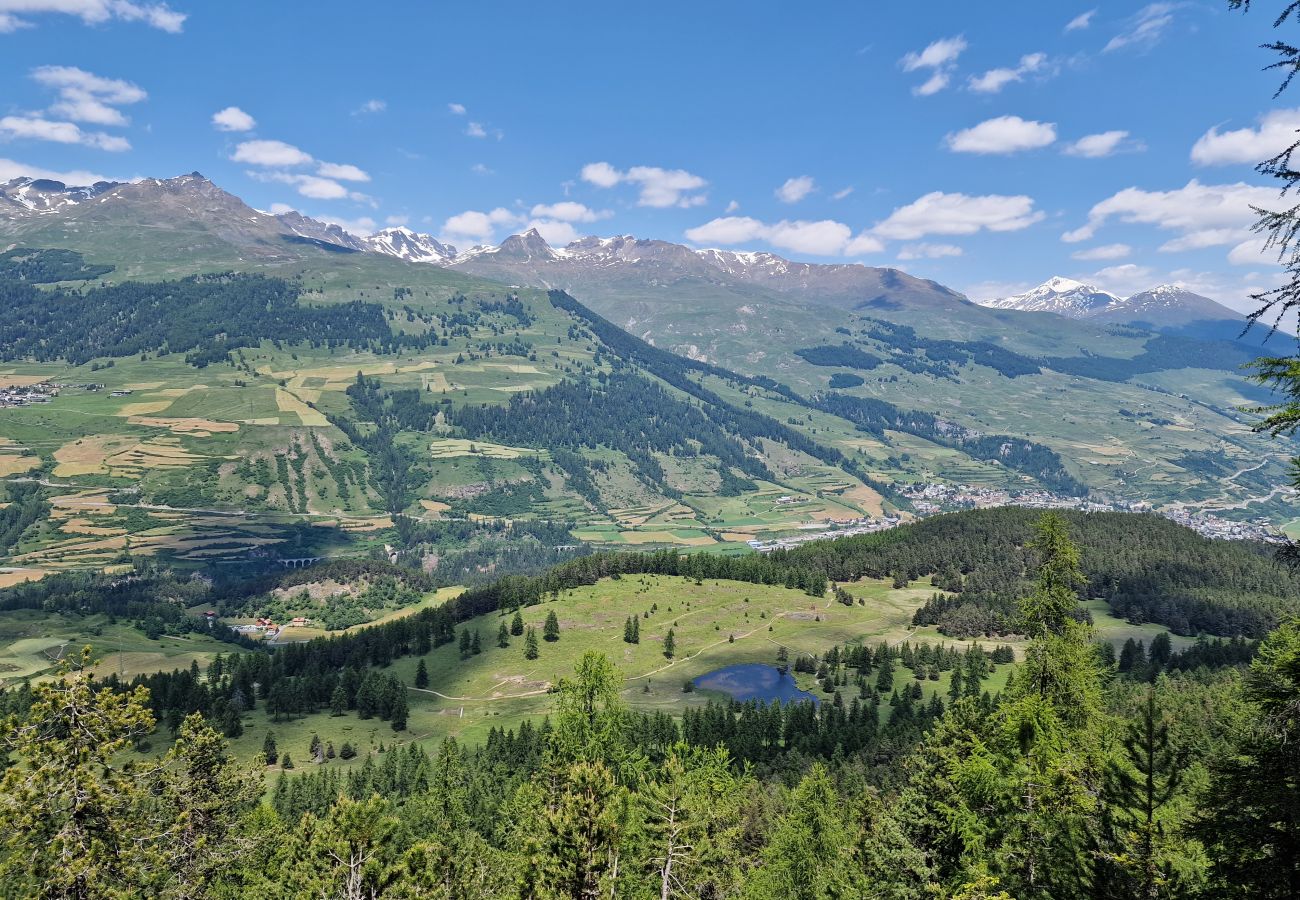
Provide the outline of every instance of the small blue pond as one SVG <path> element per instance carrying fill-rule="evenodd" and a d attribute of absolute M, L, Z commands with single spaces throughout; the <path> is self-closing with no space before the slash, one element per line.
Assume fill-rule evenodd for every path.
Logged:
<path fill-rule="evenodd" d="M 815 696 L 798 688 L 794 677 L 771 665 L 751 663 L 733 665 L 710 672 L 695 679 L 694 684 L 700 689 L 721 691 L 740 701 L 757 700 L 765 703 L 776 702 L 781 703 L 811 701 L 815 703 L 819 702 Z"/>

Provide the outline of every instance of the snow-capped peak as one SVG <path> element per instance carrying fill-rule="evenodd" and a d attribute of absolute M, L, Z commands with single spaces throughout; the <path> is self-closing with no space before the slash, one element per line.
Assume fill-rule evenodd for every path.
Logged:
<path fill-rule="evenodd" d="M 441 243 L 430 235 L 418 233 L 404 226 L 392 226 L 376 232 L 364 239 L 365 247 L 372 252 L 380 253 L 409 261 L 443 264 L 457 256 L 457 252 L 455 247 Z"/>
<path fill-rule="evenodd" d="M 994 308 L 1042 312 L 1051 312 L 1073 318 L 1084 318 L 1108 306 L 1122 302 L 1120 298 L 1095 286 L 1067 278 L 1056 276 L 1027 292 L 1012 296 L 984 301 L 983 305 Z"/>

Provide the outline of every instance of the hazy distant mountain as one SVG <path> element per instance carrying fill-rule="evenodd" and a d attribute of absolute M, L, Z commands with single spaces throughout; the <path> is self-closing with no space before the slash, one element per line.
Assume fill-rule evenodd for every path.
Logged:
<path fill-rule="evenodd" d="M 823 264 L 794 262 L 771 253 L 692 248 L 661 240 L 639 239 L 629 235 L 609 237 L 587 237 L 555 249 L 534 229 L 508 238 L 496 247 L 481 247 L 443 259 L 449 267 L 506 282 L 578 290 L 623 286 L 704 284 L 725 287 L 754 287 L 778 294 L 797 295 L 801 301 L 847 308 L 861 308 L 884 304 L 943 307 L 969 303 L 964 296 L 933 281 L 917 278 L 896 269 L 870 267 L 857 264 Z M 432 242 L 426 234 L 416 236 Z"/>
<path fill-rule="evenodd" d="M 1087 284 L 1061 277 L 1055 277 L 1029 291 L 1018 295 L 985 301 L 981 305 L 998 309 L 1053 313 L 1075 319 L 1143 325 L 1162 330 L 1203 332 L 1208 325 L 1209 330 L 1204 336 L 1233 337 L 1243 323 L 1241 314 L 1215 301 L 1174 284 L 1166 284 L 1123 298 Z"/>

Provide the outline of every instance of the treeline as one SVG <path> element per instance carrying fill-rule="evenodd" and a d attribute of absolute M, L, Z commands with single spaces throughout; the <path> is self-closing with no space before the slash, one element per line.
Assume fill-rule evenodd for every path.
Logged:
<path fill-rule="evenodd" d="M 1009 469 L 1028 475 L 1050 490 L 1073 496 L 1087 496 L 1088 488 L 1069 473 L 1059 455 L 1048 447 L 1026 439 L 1002 435 L 989 435 L 978 433 L 930 413 L 915 410 L 905 411 L 886 401 L 831 392 L 812 396 L 808 405 L 852 422 L 858 429 L 883 439 L 887 429 L 916 435 L 939 445 L 956 449 L 975 459 L 995 461 Z"/>
<path fill-rule="evenodd" d="M 1026 375 L 1039 374 L 1041 367 L 1035 360 L 987 341 L 959 341 L 929 338 L 918 335 L 913 327 L 877 320 L 871 320 L 871 326 L 865 332 L 868 337 L 904 354 L 914 355 L 921 351 L 933 363 L 951 365 L 977 364 L 991 368 L 1008 379 Z M 895 357 L 889 361 L 909 369 L 908 360 Z"/>
<path fill-rule="evenodd" d="M 632 374 L 616 373 L 595 384 L 563 382 L 538 392 L 514 395 L 506 406 L 464 406 L 448 410 L 447 420 L 466 437 L 513 445 L 577 451 L 602 446 L 624 453 L 642 478 L 662 489 L 669 489 L 663 469 L 653 453 L 715 457 L 723 467 L 734 467 L 754 478 L 771 479 L 771 472 L 711 416 L 695 406 L 677 399 L 658 385 Z"/>
<path fill-rule="evenodd" d="M 10 280 L 35 284 L 50 284 L 63 281 L 76 281 L 97 279 L 113 271 L 115 267 L 110 265 L 86 263 L 81 253 L 65 249 L 16 248 L 0 253 L 0 281 Z"/>
<path fill-rule="evenodd" d="M 39 290 L 25 283 L 0 281 L 0 303 L 7 311 L 0 323 L 0 359 L 64 360 L 79 365 L 99 356 L 120 357 L 155 351 L 192 354 L 192 362 L 202 365 L 224 359 L 229 350 L 271 340 L 288 344 L 308 343 L 314 346 L 344 346 L 368 349 L 386 343 L 392 336 L 382 306 L 358 302 L 319 307 L 299 305 L 299 287 L 283 280 L 259 275 L 230 274 L 197 276 L 155 283 L 130 282 L 81 290 Z"/>

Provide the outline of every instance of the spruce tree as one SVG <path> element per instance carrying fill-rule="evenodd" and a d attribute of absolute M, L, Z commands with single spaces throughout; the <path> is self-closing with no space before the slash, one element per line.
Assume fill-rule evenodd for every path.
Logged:
<path fill-rule="evenodd" d="M 639 644 L 640 636 L 639 619 L 635 616 L 631 617 L 632 627 L 632 639 L 631 643 L 635 644 Z"/>
<path fill-rule="evenodd" d="M 278 754 L 277 747 L 273 732 L 268 731 L 265 737 L 263 745 L 263 754 L 266 760 L 267 766 L 274 766 L 278 760 Z"/>
<path fill-rule="evenodd" d="M 478 655 L 482 652 L 481 637 L 480 633 L 477 629 L 473 632 L 470 649 L 472 655 Z"/>
<path fill-rule="evenodd" d="M 391 727 L 396 733 L 405 730 L 407 726 L 408 712 L 408 702 L 405 690 L 402 690 L 394 699 L 390 712 Z"/>
<path fill-rule="evenodd" d="M 499 627 L 497 637 L 497 646 L 503 649 L 508 648 L 510 644 L 508 628 L 504 622 L 502 622 Z"/>
<path fill-rule="evenodd" d="M 549 642 L 554 642 L 559 640 L 560 634 L 560 628 L 558 618 L 554 610 L 549 611 L 545 621 L 543 632 L 543 638 Z"/>
<path fill-rule="evenodd" d="M 537 634 L 534 628 L 529 627 L 526 631 L 525 636 L 525 650 L 524 655 L 526 660 L 536 660 L 539 656 L 539 650 Z"/>
<path fill-rule="evenodd" d="M 471 648 L 472 640 L 468 629 L 462 629 L 460 633 L 459 642 L 459 655 L 462 660 L 467 659 L 471 654 Z"/>
<path fill-rule="evenodd" d="M 418 663 L 414 681 L 414 687 L 421 689 L 428 688 L 429 680 L 425 659 L 421 658 Z"/>
<path fill-rule="evenodd" d="M 330 710 L 332 716 L 340 716 L 344 715 L 347 709 L 347 693 L 341 681 L 331 693 Z"/>
<path fill-rule="evenodd" d="M 516 610 L 511 621 L 510 630 L 511 635 L 516 636 L 520 636 L 524 634 L 525 627 L 523 618 L 520 611 Z"/>
<path fill-rule="evenodd" d="M 675 630 L 670 628 L 666 634 L 663 641 L 663 653 L 666 658 L 672 659 L 675 653 Z"/>
<path fill-rule="evenodd" d="M 284 770 L 292 770 L 294 766 L 291 756 L 287 750 L 281 755 L 280 762 L 280 767 Z"/>

